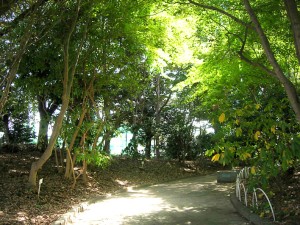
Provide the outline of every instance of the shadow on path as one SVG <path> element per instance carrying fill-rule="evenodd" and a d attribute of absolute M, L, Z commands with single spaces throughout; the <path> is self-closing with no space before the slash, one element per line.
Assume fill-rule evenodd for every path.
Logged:
<path fill-rule="evenodd" d="M 229 198 L 230 191 L 232 190 L 232 184 L 217 184 L 215 175 L 204 176 L 184 179 L 167 183 L 155 185 L 143 188 L 130 189 L 126 192 L 122 193 L 100 200 L 95 203 L 88 206 L 85 211 L 81 213 L 74 219 L 72 224 L 81 225 L 94 225 L 98 224 L 117 225 L 154 225 L 161 224 L 165 225 L 188 224 L 219 225 L 246 225 L 250 224 L 238 214 L 231 204 Z"/>

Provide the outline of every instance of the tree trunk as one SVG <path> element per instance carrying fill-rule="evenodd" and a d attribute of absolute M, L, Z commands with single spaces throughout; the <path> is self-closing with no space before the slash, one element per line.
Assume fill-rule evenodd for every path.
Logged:
<path fill-rule="evenodd" d="M 37 146 L 38 150 L 42 152 L 45 150 L 48 144 L 48 126 L 50 121 L 48 116 L 47 115 L 44 111 L 39 111 L 40 119 L 39 126 L 39 130 Z"/>
<path fill-rule="evenodd" d="M 97 130 L 92 146 L 92 151 L 96 151 L 97 146 L 98 142 L 99 139 L 104 127 L 103 125 L 103 121 L 102 120 Z M 99 120 L 102 118 L 98 118 Z"/>
<path fill-rule="evenodd" d="M 285 6 L 287 13 L 288 16 L 291 23 L 293 35 L 294 37 L 294 43 L 296 51 L 296 55 L 298 60 L 299 66 L 300 64 L 300 17 L 299 12 L 297 9 L 297 5 L 295 1 L 296 0 L 284 0 Z"/>
<path fill-rule="evenodd" d="M 87 111 L 86 107 L 84 107 L 82 112 L 78 123 L 72 137 L 68 150 L 70 151 L 70 156 L 73 149 L 76 139 L 78 135 L 78 133 L 81 127 L 85 116 Z M 73 166 L 71 166 L 71 160 L 73 160 L 69 157 L 67 157 L 67 161 L 65 173 L 65 177 L 67 178 L 71 178 L 73 169 Z"/>
<path fill-rule="evenodd" d="M 4 115 L 3 115 L 2 119 L 4 126 L 4 139 L 8 145 L 9 144 L 11 143 L 11 134 L 9 128 L 9 116 L 10 115 L 6 114 Z"/>
<path fill-rule="evenodd" d="M 151 157 L 151 145 L 152 137 L 153 137 L 152 133 L 148 132 L 146 132 L 146 138 L 145 143 L 146 141 L 145 152 L 145 157 L 148 159 L 152 158 Z"/>
<path fill-rule="evenodd" d="M 40 118 L 39 127 L 38 140 L 37 145 L 38 151 L 39 149 L 42 153 L 47 148 L 48 142 L 48 128 L 51 118 L 51 117 L 55 111 L 58 107 L 58 103 L 59 102 L 55 101 L 51 104 L 50 103 L 48 108 L 46 105 L 46 101 L 44 97 L 42 96 L 38 96 L 38 107 Z"/>
<path fill-rule="evenodd" d="M 282 70 L 275 57 L 274 53 L 271 48 L 269 41 L 262 28 L 249 2 L 249 0 L 244 0 L 244 4 L 247 11 L 259 37 L 263 48 L 269 62 L 272 66 L 274 71 L 275 76 L 280 82 L 283 86 L 287 94 L 290 103 L 296 115 L 298 122 L 300 122 L 300 103 L 298 95 L 295 87 L 291 81 L 285 76 Z"/>
<path fill-rule="evenodd" d="M 244 5 L 249 16 L 254 26 L 244 22 L 239 19 L 231 14 L 219 8 L 199 3 L 192 0 L 187 0 L 192 4 L 202 8 L 212 10 L 220 13 L 232 19 L 236 22 L 245 26 L 246 27 L 256 31 L 259 37 L 265 53 L 267 57 L 269 62 L 273 66 L 273 71 L 266 71 L 277 79 L 283 86 L 288 97 L 290 103 L 296 115 L 296 119 L 300 122 L 300 103 L 298 95 L 296 89 L 294 85 L 284 74 L 281 67 L 279 65 L 270 46 L 269 40 L 267 38 L 248 0 L 244 0 Z M 296 50 L 296 54 L 300 65 L 300 18 L 299 13 L 297 9 L 297 5 L 295 0 L 284 0 L 285 5 L 288 16 L 291 22 L 294 39 L 294 42 Z M 249 64 L 249 60 L 244 60 L 247 61 Z M 268 69 L 265 66 L 264 69 Z"/>
<path fill-rule="evenodd" d="M 19 68 L 20 63 L 24 53 L 25 53 L 29 40 L 31 36 L 31 32 L 30 29 L 27 29 L 27 31 L 23 36 L 20 42 L 20 46 L 19 49 L 16 53 L 12 62 L 12 64 L 9 69 L 6 77 L 4 82 L 5 86 L 3 91 L 2 92 L 0 100 L 0 114 L 2 113 L 5 105 L 7 101 L 9 94 L 11 85 L 16 75 Z"/>
<path fill-rule="evenodd" d="M 156 95 L 157 100 L 155 108 L 155 117 L 156 129 L 157 131 L 158 129 L 158 125 L 160 124 L 161 116 L 160 111 L 161 113 L 160 104 L 160 83 L 161 77 L 159 73 L 157 76 L 157 84 L 156 91 L 157 97 Z M 159 133 L 156 131 L 155 138 L 155 150 L 156 158 L 159 159 L 160 157 L 160 148 L 159 150 L 160 142 Z"/>
<path fill-rule="evenodd" d="M 105 153 L 107 153 L 109 156 L 110 152 L 110 147 L 111 137 L 109 134 L 108 138 L 107 136 L 104 142 L 104 149 L 103 149 Z"/>
<path fill-rule="evenodd" d="M 73 66 L 71 71 L 69 68 L 69 51 L 70 39 L 73 32 L 74 31 L 78 16 L 80 5 L 80 0 L 77 0 L 77 7 L 76 12 L 70 25 L 70 29 L 67 31 L 66 36 L 64 42 L 64 47 L 63 51 L 64 57 L 64 72 L 63 87 L 62 104 L 60 112 L 55 122 L 48 146 L 43 154 L 40 159 L 32 163 L 30 172 L 29 177 L 29 184 L 35 189 L 36 185 L 38 169 L 39 171 L 45 163 L 50 157 L 52 153 L 54 146 L 55 145 L 62 125 L 65 113 L 67 110 L 69 103 L 71 90 L 76 69 L 79 58 L 80 53 L 82 46 L 78 50 L 74 65 Z"/>

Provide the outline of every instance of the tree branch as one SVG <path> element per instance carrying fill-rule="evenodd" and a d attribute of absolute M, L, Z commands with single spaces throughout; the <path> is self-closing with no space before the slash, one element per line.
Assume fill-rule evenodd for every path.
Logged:
<path fill-rule="evenodd" d="M 282 70 L 282 69 L 279 64 L 275 57 L 274 53 L 271 48 L 269 41 L 265 33 L 260 24 L 256 15 L 249 2 L 249 0 L 244 0 L 244 4 L 247 11 L 258 35 L 260 39 L 263 48 L 269 62 L 272 66 L 274 71 L 275 76 L 281 83 L 283 85 L 288 97 L 290 103 L 296 115 L 298 122 L 300 122 L 300 103 L 297 91 L 294 85 L 285 75 Z"/>
<path fill-rule="evenodd" d="M 241 40 L 242 44 L 241 48 L 238 52 L 238 54 L 241 60 L 242 60 L 255 67 L 257 67 L 261 69 L 269 74 L 274 77 L 277 78 L 275 72 L 271 70 L 266 67 L 262 64 L 255 62 L 252 61 L 243 54 L 244 48 L 246 44 L 248 34 L 248 30 L 246 27 L 244 38 L 244 40 Z"/>
<path fill-rule="evenodd" d="M 27 18 L 28 18 L 33 14 L 35 13 L 38 8 L 42 6 L 50 0 L 40 0 L 33 4 L 27 9 L 15 18 L 7 27 L 3 28 L 1 32 L 0 33 L 0 37 L 1 37 L 7 34 L 12 30 L 15 29 L 18 24 L 23 21 Z M 15 4 L 19 1 L 14 1 L 16 2 Z"/>
<path fill-rule="evenodd" d="M 238 54 L 240 57 L 240 59 L 244 61 L 253 66 L 261 69 L 270 75 L 276 78 L 277 78 L 276 74 L 274 72 L 263 65 L 259 63 L 251 61 L 250 59 L 245 56 L 241 50 L 238 53 Z"/>
<path fill-rule="evenodd" d="M 251 30 L 255 30 L 254 26 L 251 26 L 251 24 L 247 23 L 233 15 L 229 13 L 222 9 L 218 8 L 214 6 L 207 5 L 197 2 L 196 2 L 192 0 L 188 0 L 188 2 L 196 6 L 206 9 L 212 10 L 220 13 L 230 18 L 234 21 L 244 26 L 253 29 Z"/>
<path fill-rule="evenodd" d="M 168 97 L 164 103 L 159 109 L 158 113 L 156 114 L 160 114 L 162 110 L 168 103 L 171 98 L 172 92 L 171 92 Z"/>

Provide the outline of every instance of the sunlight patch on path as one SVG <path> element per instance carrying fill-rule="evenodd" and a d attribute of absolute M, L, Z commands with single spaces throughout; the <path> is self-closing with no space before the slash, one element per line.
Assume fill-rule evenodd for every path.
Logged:
<path fill-rule="evenodd" d="M 84 214 L 80 215 L 76 218 L 76 222 L 71 223 L 73 224 L 80 225 L 86 224 L 86 221 L 90 221 L 89 224 L 110 224 L 114 225 L 121 224 L 125 217 L 140 216 L 153 213 L 159 211 L 163 205 L 168 208 L 168 206 L 161 198 L 153 197 L 147 193 L 145 193 L 141 190 L 140 192 L 136 191 L 127 194 L 130 196 L 126 197 L 118 198 L 117 196 L 105 200 L 91 205 L 87 208 Z"/>

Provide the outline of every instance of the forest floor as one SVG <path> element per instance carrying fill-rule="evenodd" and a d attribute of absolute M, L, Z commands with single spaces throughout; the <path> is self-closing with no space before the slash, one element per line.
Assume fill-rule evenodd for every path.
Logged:
<path fill-rule="evenodd" d="M 39 199 L 36 192 L 32 192 L 27 183 L 31 164 L 34 161 L 41 155 L 39 152 L 27 150 L 15 153 L 8 153 L 0 152 L 0 224 L 49 224 L 71 209 L 75 205 L 97 196 L 101 196 L 121 190 L 131 186 L 149 185 L 197 175 L 203 175 L 212 173 L 223 168 L 216 164 L 212 163 L 208 160 L 205 160 L 181 163 L 175 161 L 153 160 L 145 160 L 143 166 L 140 160 L 136 160 L 118 157 L 113 157 L 109 166 L 105 169 L 97 168 L 89 168 L 88 179 L 86 185 L 80 177 L 74 189 L 71 187 L 73 182 L 65 179 L 62 173 L 58 173 L 54 157 L 49 160 L 38 174 L 39 178 L 43 178 L 43 182 L 41 185 Z M 271 200 L 277 213 L 278 217 L 284 225 L 300 224 L 300 197 L 299 193 L 300 187 L 300 173 L 295 172 L 295 175 L 288 179 L 282 180 L 277 179 L 274 185 L 274 195 Z"/>

